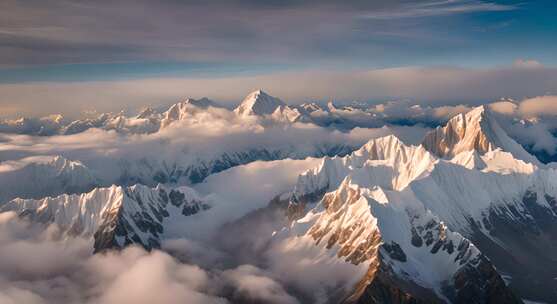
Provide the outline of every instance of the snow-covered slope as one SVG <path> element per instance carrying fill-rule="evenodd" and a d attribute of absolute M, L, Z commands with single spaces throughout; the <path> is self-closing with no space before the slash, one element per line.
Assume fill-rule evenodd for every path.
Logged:
<path fill-rule="evenodd" d="M 353 255 L 370 262 L 370 271 L 356 287 L 356 297 L 375 297 L 383 288 L 373 287 L 373 279 L 379 270 L 382 285 L 385 279 L 406 294 L 428 302 L 433 295 L 437 301 L 466 302 L 492 301 L 493 290 L 504 298 L 496 299 L 503 303 L 516 301 L 502 282 L 500 274 L 504 273 L 507 278 L 512 277 L 511 287 L 525 297 L 548 301 L 557 299 L 552 279 L 557 273 L 557 262 L 552 258 L 557 252 L 557 243 L 554 236 L 557 231 L 557 171 L 524 161 L 531 158 L 491 120 L 482 107 L 453 120 L 427 137 L 422 146 L 407 146 L 392 136 L 372 140 L 360 149 L 345 157 L 325 158 L 320 166 L 301 174 L 289 204 L 289 216 L 295 220 L 285 239 L 293 241 L 300 237 L 312 237 L 317 245 L 333 251 L 336 256 L 347 262 L 355 263 Z M 377 254 L 372 252 L 379 243 L 383 244 Z M 434 151 L 445 158 L 440 158 L 426 150 Z M 548 292 L 535 292 L 541 288 Z M 401 296 L 398 290 L 393 296 Z M 498 274 L 491 262 L 497 266 Z M 367 245 L 359 249 L 359 244 Z"/>
<path fill-rule="evenodd" d="M 269 115 L 273 113 L 278 107 L 287 105 L 283 101 L 275 97 L 269 95 L 261 90 L 256 90 L 248 95 L 240 104 L 234 111 L 236 113 L 241 116 L 256 116 Z"/>
<path fill-rule="evenodd" d="M 26 118 L 24 117 L 16 119 L 9 119 L 0 121 L 0 132 L 3 133 L 34 134 L 39 135 L 50 135 L 58 133 L 63 126 L 65 125 L 65 121 L 62 115 L 51 115 L 46 117 L 38 118 Z"/>
<path fill-rule="evenodd" d="M 406 299 L 402 303 L 421 303 L 442 302 L 465 303 L 519 303 L 518 299 L 514 297 L 487 258 L 467 239 L 458 233 L 453 232 L 441 221 L 431 213 L 427 212 L 411 202 L 390 200 L 391 192 L 380 187 L 363 188 L 353 182 L 348 175 L 335 190 L 325 194 L 322 200 L 303 217 L 294 222 L 292 226 L 277 237 L 276 241 L 286 248 L 295 248 L 296 244 L 304 240 L 312 240 L 321 251 L 320 255 L 330 256 L 330 261 L 323 261 L 323 267 L 328 267 L 332 264 L 341 264 L 346 269 L 351 269 L 356 281 L 346 281 L 337 301 L 371 303 L 389 303 L 398 298 Z M 321 261 L 317 256 L 312 258 Z"/>
<path fill-rule="evenodd" d="M 49 138 L 25 136 L 4 138 L 2 154 L 11 159 L 0 164 L 0 212 L 15 211 L 22 217 L 45 223 L 56 223 L 68 237 L 80 236 L 94 240 L 95 251 L 138 244 L 148 249 L 159 248 L 165 239 L 194 236 L 205 240 L 227 224 L 244 233 L 250 215 L 261 220 L 283 207 L 288 215 L 256 232 L 257 243 L 248 246 L 267 248 L 263 265 L 286 281 L 318 290 L 309 302 L 382 303 L 520 303 L 514 292 L 525 298 L 549 302 L 556 302 L 557 251 L 557 169 L 542 165 L 506 134 L 489 111 L 483 107 L 458 115 L 426 136 L 421 145 L 407 145 L 393 135 L 372 139 L 363 145 L 349 133 L 326 130 L 314 124 L 322 114 L 326 123 L 365 122 L 377 114 L 353 106 L 337 107 L 331 102 L 326 109 L 314 104 L 291 107 L 261 91 L 250 94 L 235 111 L 217 107 L 208 100 L 185 100 L 160 113 L 148 107 L 135 117 L 115 115 L 72 125 L 75 131 L 95 125 L 101 127 L 75 135 L 53 136 Z M 303 159 L 308 156 L 323 157 L 319 165 L 300 174 L 292 186 L 298 169 L 316 166 L 313 159 L 253 163 L 257 160 Z M 30 156 L 58 152 L 65 156 Z M 272 197 L 268 215 L 262 208 Z M 273 233 L 269 231 L 286 222 L 287 226 Z M 192 183 L 195 189 L 176 185 Z M 223 238 L 241 237 L 231 232 Z M 292 267 L 305 270 L 293 273 Z M 242 236 L 239 245 L 249 239 Z"/>
<path fill-rule="evenodd" d="M 25 158 L 15 161 L 5 161 L 0 163 L 0 183 L 1 187 L 0 196 L 0 203 L 16 197 L 21 197 L 36 198 L 64 193 L 76 193 L 90 190 L 100 182 L 89 169 L 85 165 L 78 161 L 72 161 L 60 156 L 38 156 Z"/>
<path fill-rule="evenodd" d="M 21 118 L 13 120 L 8 119 L 0 121 L 0 133 L 10 133 L 45 136 L 77 134 L 93 128 L 97 128 L 107 130 L 114 130 L 121 133 L 142 134 L 154 133 L 176 121 L 185 119 L 196 112 L 205 111 L 210 107 L 220 107 L 215 103 L 207 98 L 195 99 L 188 98 L 172 105 L 165 111 L 160 112 L 152 108 L 148 107 L 141 110 L 137 116 L 129 116 L 122 113 L 103 113 L 93 117 L 74 120 L 70 120 L 66 119 L 60 115 L 54 115 L 38 118 Z"/>
<path fill-rule="evenodd" d="M 289 158 L 302 159 L 309 156 L 316 157 L 344 155 L 356 149 L 369 138 L 366 134 L 391 133 L 387 128 L 379 130 L 355 130 L 358 132 L 340 132 L 320 127 L 313 124 L 295 123 L 301 117 L 298 110 L 281 104 L 270 115 L 245 117 L 216 105 L 208 99 L 188 99 L 170 107 L 167 111 L 161 113 L 147 107 L 135 117 L 128 117 L 122 114 L 114 115 L 102 115 L 95 119 L 72 122 L 65 130 L 69 134 L 49 136 L 32 136 L 2 135 L 0 162 L 6 166 L 13 162 L 34 163 L 38 156 L 60 155 L 80 163 L 90 171 L 83 177 L 94 176 L 98 186 L 145 184 L 153 187 L 160 183 L 190 184 L 200 182 L 210 175 L 235 166 L 259 160 L 273 160 Z M 0 202 L 16 197 L 31 198 L 47 195 L 56 195 L 67 192 L 90 190 L 89 183 L 80 187 L 54 185 L 51 175 L 40 176 L 32 178 L 18 178 L 18 184 L 0 193 Z M 0 174 L 0 179 L 13 180 L 11 170 L 2 170 Z M 254 94 L 253 106 L 257 108 L 260 98 L 274 100 L 261 94 Z M 35 188 L 33 180 L 46 179 Z"/>
<path fill-rule="evenodd" d="M 160 120 L 159 124 L 160 128 L 168 127 L 172 123 L 178 121 L 184 120 L 190 118 L 198 112 L 206 111 L 210 107 L 218 107 L 214 102 L 206 98 L 204 98 L 197 100 L 188 98 L 182 102 L 172 105 L 168 110 L 163 113 L 159 115 L 151 115 L 150 117 L 155 120 Z"/>
<path fill-rule="evenodd" d="M 154 248 L 159 248 L 165 233 L 165 226 L 170 222 L 178 222 L 188 220 L 184 218 L 210 208 L 210 204 L 198 195 L 193 189 L 185 187 L 175 188 L 169 188 L 162 186 L 151 188 L 139 185 L 128 187 L 113 186 L 106 188 L 96 188 L 90 192 L 81 194 L 65 194 L 55 197 L 49 197 L 41 199 L 16 199 L 0 206 L 0 212 L 13 211 L 22 217 L 46 224 L 54 223 L 69 237 L 79 236 L 94 239 L 94 251 L 100 251 L 113 248 L 121 248 L 130 244 L 139 244 L 149 249 Z"/>
<path fill-rule="evenodd" d="M 535 164 L 539 164 L 538 160 L 507 135 L 494 118 L 486 106 L 480 106 L 465 114 L 460 114 L 452 118 L 445 126 L 437 128 L 425 136 L 423 146 L 428 150 L 441 157 L 453 157 L 461 152 L 468 151 L 475 151 L 481 154 L 491 151 L 498 148 L 510 153 L 516 158 Z"/>

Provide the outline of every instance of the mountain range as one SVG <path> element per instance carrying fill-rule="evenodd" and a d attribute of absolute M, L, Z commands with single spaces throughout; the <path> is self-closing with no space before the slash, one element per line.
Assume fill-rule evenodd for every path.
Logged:
<path fill-rule="evenodd" d="M 134 245 L 150 250 L 165 249 L 164 243 L 178 238 L 231 242 L 228 238 L 238 238 L 256 248 L 263 258 L 258 264 L 281 279 L 284 285 L 303 302 L 346 303 L 522 303 L 527 300 L 556 303 L 557 296 L 557 169 L 540 161 L 507 133 L 490 107 L 480 106 L 454 116 L 444 124 L 431 129 L 415 144 L 405 143 L 392 129 L 384 128 L 367 142 L 354 139 L 351 129 L 376 127 L 373 113 L 356 107 L 338 109 L 331 102 L 326 109 L 314 103 L 292 106 L 259 90 L 250 94 L 232 111 L 206 99 L 181 101 L 162 113 L 147 108 L 135 117 L 102 115 L 97 118 L 63 123 L 61 118 L 5 121 L 0 129 L 25 135 L 10 135 L 12 140 L 31 135 L 37 149 L 3 148 L 6 159 L 0 162 L 0 212 L 14 212 L 28 221 L 59 227 L 65 239 L 83 238 L 91 241 L 93 251 L 100 254 Z M 241 201 L 237 218 L 224 220 L 216 216 L 231 211 L 226 207 L 234 193 L 223 193 L 218 179 L 225 181 L 238 191 L 264 193 L 270 200 L 256 204 Z M 201 143 L 189 133 L 211 125 L 219 132 L 227 128 L 230 141 L 218 146 Z M 242 189 L 233 174 L 241 170 L 260 170 L 264 163 L 274 163 L 267 180 L 254 180 Z M 274 180 L 281 170 L 292 171 L 291 157 L 311 168 L 300 173 L 286 189 Z M 102 153 L 91 153 L 88 146 L 53 145 L 81 138 L 84 133 L 89 139 L 100 138 Z M 214 226 L 217 236 L 199 237 L 197 222 Z M 201 135 L 220 143 L 226 139 L 204 129 Z M 322 292 L 307 295 L 300 286 L 318 286 Z M 249 226 L 247 236 L 234 234 L 237 228 Z M 251 142 L 236 134 L 236 129 L 246 133 Z M 287 264 L 299 265 L 294 274 Z"/>

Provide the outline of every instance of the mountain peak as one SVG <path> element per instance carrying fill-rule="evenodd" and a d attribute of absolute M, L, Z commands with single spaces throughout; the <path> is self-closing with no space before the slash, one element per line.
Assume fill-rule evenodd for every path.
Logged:
<path fill-rule="evenodd" d="M 487 107 L 482 105 L 473 109 L 466 113 L 459 114 L 450 119 L 445 126 L 437 128 L 426 135 L 422 143 L 423 147 L 432 153 L 440 157 L 451 158 L 464 151 L 477 151 L 480 155 L 499 148 L 512 154 L 517 158 L 531 163 L 538 164 L 537 160 L 506 134 L 492 115 Z"/>
<path fill-rule="evenodd" d="M 196 99 L 188 98 L 182 103 L 189 104 L 196 106 L 200 108 L 208 108 L 209 106 L 213 106 L 215 105 L 213 101 L 205 97 L 204 97 L 200 99 Z"/>
<path fill-rule="evenodd" d="M 242 116 L 257 115 L 267 115 L 271 114 L 280 106 L 285 106 L 286 104 L 281 100 L 275 97 L 269 95 L 261 90 L 256 90 L 248 95 L 234 111 L 238 114 Z"/>
<path fill-rule="evenodd" d="M 154 114 L 155 112 L 153 108 L 151 107 L 144 107 L 136 117 L 142 119 L 147 118 Z"/>

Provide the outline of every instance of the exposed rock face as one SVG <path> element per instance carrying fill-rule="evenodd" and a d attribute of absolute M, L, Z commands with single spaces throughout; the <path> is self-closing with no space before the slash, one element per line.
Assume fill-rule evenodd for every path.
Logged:
<path fill-rule="evenodd" d="M 236 166 L 249 163 L 255 161 L 269 161 L 287 158 L 302 158 L 302 155 L 298 155 L 295 151 L 287 150 L 260 148 L 262 149 L 251 149 L 246 151 L 234 152 L 226 152 L 214 159 L 206 160 L 201 159 L 191 166 L 181 166 L 178 162 L 173 166 L 155 166 L 163 168 L 154 172 L 148 169 L 154 166 L 146 163 L 144 167 L 136 168 L 142 164 L 134 164 L 134 168 L 130 171 L 146 171 L 154 175 L 143 177 L 132 172 L 129 174 L 123 174 L 121 178 L 121 184 L 127 184 L 141 182 L 146 184 L 161 183 L 174 183 L 183 180 L 193 183 L 197 183 L 201 182 L 208 176 Z M 347 145 L 335 145 L 337 146 L 315 147 L 315 153 L 309 156 L 317 157 L 339 155 L 345 155 L 353 151 L 354 147 Z"/>
<path fill-rule="evenodd" d="M 165 232 L 164 224 L 168 221 L 185 220 L 185 217 L 198 213 L 210 208 L 209 204 L 201 199 L 192 189 L 184 187 L 174 189 L 161 186 L 154 188 L 138 185 L 130 187 L 123 187 L 113 186 L 109 188 L 98 188 L 88 193 L 70 195 L 66 194 L 56 197 L 50 197 L 38 200 L 28 199 L 16 199 L 7 203 L 0 208 L 0 212 L 7 211 L 13 211 L 24 217 L 46 224 L 55 223 L 69 236 L 79 236 L 87 238 L 93 238 L 95 252 L 116 248 L 122 248 L 131 244 L 140 245 L 147 249 L 159 248 Z"/>
<path fill-rule="evenodd" d="M 380 202 L 381 197 L 386 194 L 359 187 L 348 176 L 336 189 L 323 195 L 319 203 L 302 218 L 295 221 L 292 230 L 312 238 L 317 246 L 333 252 L 336 257 L 343 262 L 367 267 L 367 271 L 353 288 L 353 292 L 343 298 L 345 303 L 447 303 L 521 303 L 506 286 L 494 267 L 480 251 L 467 239 L 449 230 L 447 226 L 431 215 L 417 213 L 407 210 L 398 211 L 390 204 Z M 415 270 L 426 269 L 431 274 L 425 275 Z M 298 202 L 290 206 L 300 206 L 298 196 L 293 196 Z"/>
<path fill-rule="evenodd" d="M 385 303 L 394 304 L 415 304 L 438 303 L 445 303 L 436 294 L 431 291 L 410 282 L 404 282 L 392 276 L 392 271 L 382 264 L 377 266 L 372 280 L 364 288 L 362 292 L 353 294 L 359 296 L 348 298 L 344 303 L 371 304 L 381 304 Z"/>
<path fill-rule="evenodd" d="M 344 158 L 325 159 L 320 167 L 308 171 L 300 176 L 289 206 L 296 231 L 304 226 L 317 245 L 333 251 L 342 261 L 370 267 L 347 301 L 418 303 L 444 302 L 459 303 L 521 303 L 515 292 L 529 299 L 551 301 L 556 298 L 552 291 L 534 292 L 535 286 L 548 290 L 554 290 L 555 264 L 549 257 L 555 255 L 555 241 L 557 217 L 554 206 L 557 187 L 554 170 L 537 167 L 538 163 L 527 163 L 528 159 L 483 108 L 478 108 L 468 114 L 455 118 L 444 128 L 440 128 L 426 138 L 422 147 L 407 146 L 390 137 L 373 140 L 359 150 Z M 502 270 L 506 277 L 512 277 L 509 289 L 498 270 Z M 367 242 L 365 236 L 376 235 L 380 243 Z M 363 233 L 361 221 L 367 217 L 364 226 L 373 230 Z M 355 252 L 366 252 L 357 259 L 353 259 Z M 359 247 L 355 244 L 365 244 L 370 251 Z M 360 242 L 350 242 L 356 234 Z M 526 281 L 535 276 L 542 279 Z M 378 246 L 376 252 L 372 243 Z"/>
<path fill-rule="evenodd" d="M 509 286 L 524 297 L 535 300 L 544 301 L 557 299 L 557 286 L 554 279 L 557 274 L 557 261 L 554 257 L 557 253 L 557 216 L 551 207 L 552 195 L 540 195 L 532 190 L 527 190 L 524 194 L 518 207 L 510 205 L 505 208 L 491 208 L 485 217 L 482 223 L 487 232 L 475 226 L 472 238 L 479 248 L 486 253 L 499 270 L 507 274 L 511 280 Z"/>
<path fill-rule="evenodd" d="M 255 211 L 237 222 L 227 224 L 221 240 L 224 245 L 235 249 L 249 246 L 243 241 L 230 241 L 235 235 L 253 226 L 262 227 L 262 243 L 276 245 L 281 255 L 294 248 L 299 257 L 321 267 L 344 273 L 343 281 L 328 286 L 333 292 L 329 300 L 335 303 L 521 303 L 515 292 L 526 298 L 551 302 L 557 301 L 555 279 L 557 272 L 557 171 L 526 162 L 528 158 L 481 107 L 467 114 L 459 116 L 427 136 L 422 146 L 407 146 L 392 135 L 373 140 L 346 157 L 324 158 L 320 166 L 301 174 L 288 202 L 275 198 L 267 209 Z M 88 236 L 93 238 L 96 252 L 137 243 L 148 249 L 158 248 L 165 236 L 168 223 L 175 223 L 210 208 L 211 204 L 188 188 L 118 187 L 114 186 L 79 195 L 67 195 L 39 200 L 16 199 L 0 207 L 0 211 L 11 210 L 39 222 L 56 223 L 70 236 Z M 197 182 L 212 173 L 259 158 L 268 159 L 284 157 L 267 150 L 254 150 L 243 153 L 226 153 L 217 160 L 200 164 L 194 169 L 175 166 L 157 172 L 156 179 L 161 182 L 174 182 L 185 176 Z M 268 100 L 259 108 L 260 93 L 245 103 L 261 112 L 268 112 L 277 102 Z M 287 208 L 287 218 L 276 220 L 277 212 Z M 248 258 L 262 253 L 261 248 L 246 251 Z M 266 226 L 258 226 L 265 221 L 273 222 Z"/>
<path fill-rule="evenodd" d="M 449 287 L 447 293 L 451 302 L 459 304 L 472 303 L 523 303 L 515 294 L 511 292 L 493 266 L 485 256 L 479 256 L 468 265 L 465 266 L 456 273 L 453 279 L 454 289 L 456 293 L 452 294 Z"/>
<path fill-rule="evenodd" d="M 345 183 L 338 192 L 326 194 L 322 201 L 322 205 L 325 209 L 324 213 L 307 232 L 315 241 L 318 246 L 322 241 L 328 250 L 337 244 L 338 248 L 337 256 L 345 260 L 357 265 L 376 256 L 380 241 L 380 236 L 375 224 L 376 220 L 368 213 L 362 213 L 358 212 L 367 202 L 361 198 L 360 190 L 349 187 L 349 183 Z"/>
<path fill-rule="evenodd" d="M 441 157 L 451 158 L 465 151 L 475 151 L 481 154 L 494 150 L 498 148 L 511 153 L 516 158 L 536 164 L 540 164 L 538 160 L 512 139 L 504 132 L 485 106 L 480 106 L 465 114 L 460 114 L 450 119 L 446 125 L 442 127 L 438 127 L 426 135 L 422 143 L 423 147 L 434 154 Z"/>

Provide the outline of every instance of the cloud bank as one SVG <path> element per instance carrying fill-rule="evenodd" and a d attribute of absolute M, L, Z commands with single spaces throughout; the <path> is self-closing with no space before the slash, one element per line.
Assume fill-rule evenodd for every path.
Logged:
<path fill-rule="evenodd" d="M 0 218 L 0 245 L 3 249 L 0 255 L 0 303 L 7 304 L 25 303 L 30 304 L 69 303 L 106 304 L 129 303 L 147 304 L 152 303 L 226 303 L 238 301 L 250 301 L 270 303 L 300 303 L 292 296 L 268 273 L 254 265 L 242 265 L 224 270 L 214 269 L 206 270 L 196 265 L 184 263 L 164 252 L 156 250 L 151 252 L 135 247 L 129 247 L 119 252 L 92 255 L 90 242 L 82 239 L 62 239 L 57 233 L 56 227 L 51 225 L 45 230 L 40 226 L 19 220 L 14 213 L 1 213 Z"/>
<path fill-rule="evenodd" d="M 247 76 L 243 75 L 220 77 L 194 78 L 159 78 L 111 81 L 69 82 L 46 82 L 7 84 L 0 84 L 0 106 L 3 116 L 8 117 L 27 115 L 39 116 L 56 113 L 74 116 L 86 110 L 93 110 L 101 112 L 125 109 L 138 109 L 146 105 L 157 105 L 173 103 L 186 97 L 200 98 L 205 96 L 231 106 L 237 104 L 249 92 L 261 87 L 291 104 L 316 100 L 325 101 L 330 99 L 342 102 L 356 100 L 376 103 L 380 103 L 390 100 L 410 100 L 415 103 L 439 105 L 470 104 L 476 105 L 507 97 L 519 100 L 530 97 L 550 94 L 557 91 L 557 69 L 550 67 L 527 68 L 517 67 L 507 67 L 479 69 L 446 67 L 433 68 L 417 67 L 402 67 L 385 69 L 344 71 L 322 70 L 303 70 L 280 72 Z"/>

